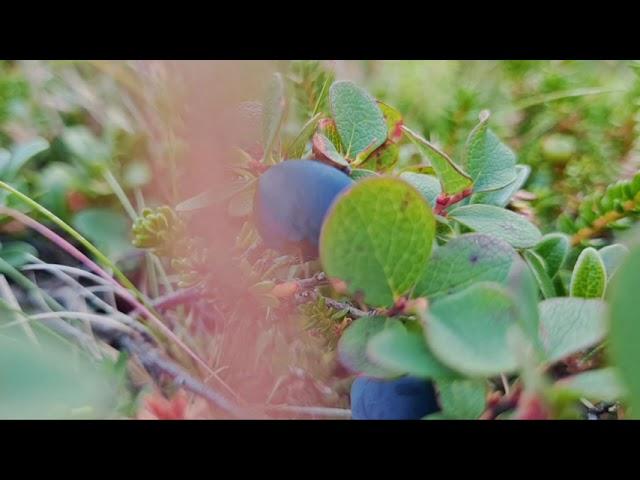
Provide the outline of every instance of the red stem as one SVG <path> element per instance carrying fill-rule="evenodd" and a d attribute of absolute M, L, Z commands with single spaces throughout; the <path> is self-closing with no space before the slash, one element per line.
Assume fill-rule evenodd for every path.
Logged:
<path fill-rule="evenodd" d="M 446 209 L 452 205 L 461 201 L 472 194 L 473 190 L 472 188 L 468 188 L 461 192 L 452 196 L 450 196 L 444 193 L 438 196 L 436 200 L 436 204 L 434 210 L 437 215 L 446 216 Z"/>

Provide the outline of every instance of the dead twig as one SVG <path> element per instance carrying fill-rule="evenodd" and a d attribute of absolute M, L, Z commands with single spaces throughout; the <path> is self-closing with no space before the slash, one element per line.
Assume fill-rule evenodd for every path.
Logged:
<path fill-rule="evenodd" d="M 174 385 L 201 397 L 234 418 L 245 418 L 248 413 L 234 404 L 222 395 L 195 378 L 181 367 L 163 355 L 159 349 L 150 344 L 141 336 L 133 332 L 126 332 L 103 325 L 94 325 L 93 330 L 96 336 L 109 343 L 117 349 L 137 358 L 156 383 L 160 383 L 168 377 Z"/>

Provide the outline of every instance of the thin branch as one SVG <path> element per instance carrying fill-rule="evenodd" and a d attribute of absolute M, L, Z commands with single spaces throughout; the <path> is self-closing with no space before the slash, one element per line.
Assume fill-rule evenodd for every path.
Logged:
<path fill-rule="evenodd" d="M 0 213 L 10 216 L 36 231 L 68 253 L 114 286 L 118 294 L 137 308 L 164 334 L 175 343 L 208 373 L 212 375 L 219 382 L 231 393 L 235 396 L 235 392 L 213 371 L 209 365 L 179 338 L 133 294 L 74 246 L 62 237 L 41 223 L 14 209 L 0 206 Z M 126 277 L 127 284 L 132 285 Z M 31 203 L 36 203 L 26 197 Z M 0 187 L 4 185 L 0 180 Z M 67 228 L 66 224 L 60 220 Z"/>
<path fill-rule="evenodd" d="M 293 413 L 311 416 L 315 416 L 330 417 L 344 419 L 351 419 L 352 414 L 351 410 L 345 409 L 322 407 L 291 406 L 287 405 L 266 405 L 264 409 L 276 412 Z"/>
<path fill-rule="evenodd" d="M 522 389 L 522 385 L 518 385 L 510 390 L 509 394 L 495 398 L 490 399 L 487 403 L 487 408 L 484 413 L 480 417 L 481 420 L 493 420 L 503 413 L 515 409 L 518 405 L 521 397 Z"/>
<path fill-rule="evenodd" d="M 202 290 L 198 287 L 192 287 L 176 291 L 157 298 L 152 301 L 153 309 L 163 312 L 185 304 L 203 297 Z M 135 317 L 141 314 L 143 312 L 137 308 L 129 313 L 130 316 Z"/>
<path fill-rule="evenodd" d="M 102 324 L 93 326 L 95 334 L 120 350 L 138 358 L 145 369 L 158 384 L 165 377 L 170 378 L 173 384 L 205 399 L 213 405 L 235 418 L 245 418 L 249 413 L 238 407 L 225 397 L 192 376 L 184 369 L 164 356 L 159 350 L 148 343 L 140 336 L 132 332 L 126 332 L 110 328 L 106 325 Z"/>

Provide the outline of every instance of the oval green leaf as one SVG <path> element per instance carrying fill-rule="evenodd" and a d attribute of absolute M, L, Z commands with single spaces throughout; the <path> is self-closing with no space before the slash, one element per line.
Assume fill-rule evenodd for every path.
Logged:
<path fill-rule="evenodd" d="M 437 383 L 442 414 L 449 419 L 466 420 L 473 420 L 478 418 L 484 412 L 486 405 L 486 386 L 485 381 L 473 379 L 455 379 L 457 380 L 439 381 Z"/>
<path fill-rule="evenodd" d="M 488 127 L 489 113 L 485 111 L 480 114 L 480 122 L 469 135 L 466 146 L 466 155 L 464 164 L 474 183 L 474 191 L 479 192 L 497 190 L 509 185 L 517 179 L 515 165 L 516 157 L 512 150 L 505 145 L 500 140 Z"/>
<path fill-rule="evenodd" d="M 470 203 L 488 204 L 500 207 L 505 207 L 516 193 L 522 188 L 529 176 L 531 171 L 531 167 L 527 165 L 515 165 L 516 177 L 514 181 L 504 187 L 497 190 L 474 193 L 471 198 Z"/>
<path fill-rule="evenodd" d="M 387 125 L 383 115 L 375 100 L 364 90 L 350 81 L 337 81 L 332 84 L 329 94 L 330 108 L 347 157 L 352 159 L 365 150 L 372 150 L 383 144 L 387 138 Z"/>
<path fill-rule="evenodd" d="M 441 194 L 442 190 L 440 182 L 435 176 L 406 171 L 400 174 L 400 178 L 408 182 L 422 194 L 432 207 L 435 207 L 437 197 Z"/>
<path fill-rule="evenodd" d="M 539 255 L 532 251 L 526 250 L 524 253 L 524 257 L 531 271 L 544 298 L 551 298 L 557 296 L 556 293 L 555 288 L 552 281 L 547 273 L 544 261 Z"/>
<path fill-rule="evenodd" d="M 379 316 L 374 317 L 364 317 L 357 320 L 350 325 L 343 333 L 338 343 L 338 353 L 341 363 L 350 370 L 357 373 L 363 373 L 370 376 L 381 378 L 394 377 L 403 373 L 379 365 L 370 359 L 367 353 L 367 346 L 370 339 L 387 329 L 392 330 L 403 328 L 399 321 L 397 320 Z"/>
<path fill-rule="evenodd" d="M 443 363 L 457 371 L 472 377 L 486 377 L 514 371 L 518 365 L 517 359 L 509 345 L 508 332 L 513 328 L 517 328 L 517 312 L 511 297 L 503 288 L 493 283 L 477 283 L 467 289 L 444 298 L 434 303 L 425 321 L 425 332 L 428 344 L 433 352 Z"/>
<path fill-rule="evenodd" d="M 472 187 L 473 183 L 471 177 L 465 172 L 447 155 L 420 135 L 404 125 L 402 128 L 412 142 L 418 147 L 419 151 L 429 159 L 442 185 L 442 191 L 449 195 L 454 195 L 462 192 Z"/>
<path fill-rule="evenodd" d="M 517 257 L 516 251 L 507 243 L 496 238 L 480 234 L 465 234 L 450 241 L 445 245 L 436 249 L 426 266 L 414 289 L 413 296 L 418 297 L 425 296 L 434 299 L 439 296 L 457 292 L 477 282 L 488 281 L 504 283 L 507 279 L 513 263 Z"/>
<path fill-rule="evenodd" d="M 367 303 L 374 306 L 390 306 L 414 286 L 430 254 L 435 232 L 435 219 L 430 207 L 422 196 L 407 183 L 396 178 L 375 177 L 362 180 L 351 187 L 334 203 L 322 229 L 320 241 L 320 258 L 325 271 L 329 277 L 344 281 L 350 293 L 362 292 Z"/>
<path fill-rule="evenodd" d="M 367 352 L 368 357 L 378 365 L 388 369 L 419 377 L 436 379 L 441 378 L 449 378 L 456 377 L 455 373 L 441 363 L 431 352 L 425 342 L 424 336 L 418 331 L 401 328 L 385 329 L 373 337 L 368 343 Z"/>
<path fill-rule="evenodd" d="M 593 247 L 588 247 L 582 251 L 577 260 L 572 274 L 570 286 L 570 294 L 572 297 L 593 298 L 602 298 L 604 293 L 607 280 L 607 276 L 605 266 L 598 252 Z"/>
<path fill-rule="evenodd" d="M 586 398 L 592 401 L 612 402 L 623 399 L 626 393 L 624 386 L 615 368 L 609 367 L 585 372 L 565 378 L 557 382 L 556 385 L 569 390 L 577 396 Z"/>
<path fill-rule="evenodd" d="M 606 336 L 606 304 L 601 300 L 563 297 L 545 300 L 539 304 L 540 322 L 540 337 L 548 360 L 552 363 L 595 345 Z"/>
<path fill-rule="evenodd" d="M 554 277 L 563 265 L 568 255 L 570 247 L 570 242 L 568 236 L 560 233 L 552 233 L 544 236 L 538 244 L 534 248 L 534 250 L 544 261 L 547 273 L 550 278 Z"/>
<path fill-rule="evenodd" d="M 476 204 L 459 207 L 450 212 L 449 216 L 460 223 L 477 232 L 496 237 L 507 242 L 515 248 L 529 248 L 535 246 L 541 238 L 541 234 L 537 227 L 532 224 L 522 216 L 508 210 L 493 206 Z"/>

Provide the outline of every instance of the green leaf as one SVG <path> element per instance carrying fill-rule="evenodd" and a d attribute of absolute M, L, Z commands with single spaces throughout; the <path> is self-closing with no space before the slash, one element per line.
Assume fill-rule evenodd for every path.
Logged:
<path fill-rule="evenodd" d="M 508 293 L 496 283 L 475 283 L 467 289 L 434 302 L 425 322 L 425 332 L 428 343 L 436 357 L 451 368 L 472 377 L 483 377 L 512 372 L 517 368 L 517 360 L 508 343 L 508 331 L 516 326 L 516 310 L 512 299 Z"/>
<path fill-rule="evenodd" d="M 76 181 L 76 172 L 71 165 L 58 162 L 51 162 L 40 171 L 36 179 L 37 183 L 37 201 L 60 217 L 66 220 L 69 214 L 69 210 L 67 194 L 74 189 L 74 185 Z"/>
<path fill-rule="evenodd" d="M 180 212 L 195 210 L 199 209 L 228 200 L 235 196 L 247 191 L 253 191 L 257 178 L 240 178 L 235 180 L 224 186 L 224 188 L 214 187 L 184 201 L 180 203 L 176 206 L 176 211 L 182 211 Z"/>
<path fill-rule="evenodd" d="M 437 381 L 441 408 L 443 415 L 450 419 L 467 420 L 471 420 L 479 418 L 486 408 L 486 383 L 482 380 L 460 379 L 444 381 Z"/>
<path fill-rule="evenodd" d="M 124 215 L 111 210 L 99 208 L 91 208 L 80 211 L 74 216 L 72 220 L 73 227 L 90 241 L 107 256 L 116 257 L 120 256 L 131 248 L 129 236 L 130 230 L 130 225 L 128 220 Z"/>
<path fill-rule="evenodd" d="M 449 216 L 460 223 L 477 232 L 493 236 L 507 242 L 516 248 L 530 248 L 537 244 L 541 237 L 541 234 L 537 227 L 532 224 L 522 216 L 510 211 L 495 206 L 475 204 L 459 207 L 450 212 Z"/>
<path fill-rule="evenodd" d="M 285 96 L 284 85 L 283 79 L 280 73 L 275 73 L 268 87 L 264 104 L 262 117 L 263 121 L 262 135 L 264 150 L 264 161 L 270 159 L 274 143 L 279 132 L 285 116 L 287 104 Z"/>
<path fill-rule="evenodd" d="M 101 164 L 110 158 L 110 150 L 107 145 L 93 134 L 91 130 L 84 126 L 65 127 L 62 139 L 65 145 L 72 155 L 85 164 L 91 166 L 96 166 Z"/>
<path fill-rule="evenodd" d="M 308 143 L 316 130 L 322 116 L 322 112 L 319 112 L 305 123 L 298 134 L 287 147 L 286 150 L 285 158 L 290 159 L 296 159 L 301 158 L 305 151 Z"/>
<path fill-rule="evenodd" d="M 377 334 L 369 341 L 367 349 L 367 356 L 378 365 L 393 371 L 418 377 L 431 378 L 451 378 L 457 375 L 437 360 L 426 345 L 424 337 L 419 331 L 402 328 L 394 328 L 385 330 Z"/>
<path fill-rule="evenodd" d="M 379 175 L 375 172 L 370 170 L 362 169 L 352 169 L 350 175 L 353 180 L 358 181 L 364 178 L 375 176 Z"/>
<path fill-rule="evenodd" d="M 22 143 L 13 149 L 10 161 L 3 171 L 2 170 L 1 178 L 5 180 L 12 180 L 26 163 L 40 153 L 48 149 L 50 144 L 43 138 L 38 137 L 25 143 Z"/>
<path fill-rule="evenodd" d="M 394 108 L 380 101 L 376 101 L 383 115 L 388 129 L 388 139 L 394 143 L 397 143 L 401 139 L 402 135 L 403 118 L 401 113 Z"/>
<path fill-rule="evenodd" d="M 29 256 L 37 256 L 38 254 L 37 250 L 30 243 L 19 241 L 13 241 L 0 244 L 0 258 L 7 262 L 11 267 L 19 268 L 29 262 Z"/>
<path fill-rule="evenodd" d="M 317 132 L 313 137 L 313 152 L 318 160 L 322 161 L 331 165 L 337 166 L 339 168 L 350 168 L 350 164 L 337 150 L 331 141 L 327 137 Z"/>
<path fill-rule="evenodd" d="M 552 233 L 543 236 L 540 242 L 534 247 L 534 251 L 543 259 L 546 267 L 546 271 L 549 277 L 553 278 L 563 265 L 568 255 L 570 248 L 570 242 L 568 236 L 560 233 Z"/>
<path fill-rule="evenodd" d="M 388 318 L 379 316 L 373 317 L 364 317 L 359 319 L 354 322 L 345 330 L 340 338 L 338 345 L 338 353 L 341 363 L 346 367 L 354 372 L 363 373 L 370 376 L 381 378 L 393 377 L 401 375 L 403 373 L 379 365 L 372 360 L 367 353 L 367 345 L 371 338 L 384 331 L 389 330 L 402 329 L 403 327 L 398 320 Z"/>
<path fill-rule="evenodd" d="M 408 182 L 422 194 L 432 207 L 435 207 L 437 197 L 441 194 L 442 188 L 439 181 L 435 176 L 411 172 L 406 171 L 400 174 L 400 178 Z"/>
<path fill-rule="evenodd" d="M 65 343 L 42 338 L 38 338 L 40 346 L 36 348 L 33 344 L 20 338 L 8 338 L 5 332 L 0 338 L 0 419 L 43 419 L 106 418 L 114 414 L 117 404 L 117 383 L 113 375 L 105 371 Z"/>
<path fill-rule="evenodd" d="M 539 304 L 540 320 L 540 337 L 549 361 L 553 363 L 557 361 L 595 345 L 606 336 L 606 304 L 601 300 L 564 297 L 545 300 Z"/>
<path fill-rule="evenodd" d="M 466 155 L 464 164 L 474 183 L 474 191 L 479 192 L 496 190 L 505 187 L 516 180 L 515 155 L 488 127 L 489 112 L 485 111 L 480 114 L 480 122 L 470 134 L 466 144 Z"/>
<path fill-rule="evenodd" d="M 504 187 L 497 190 L 474 193 L 471 197 L 470 203 L 475 203 L 492 205 L 500 207 L 505 207 L 511 199 L 523 186 L 530 175 L 531 169 L 528 165 L 515 165 L 516 177 L 514 181 Z"/>
<path fill-rule="evenodd" d="M 622 264 L 624 259 L 629 253 L 629 249 L 625 246 L 621 244 L 613 244 L 602 248 L 598 252 L 604 264 L 607 276 L 607 281 L 609 282 L 616 271 Z"/>
<path fill-rule="evenodd" d="M 423 420 L 453 420 L 443 413 L 441 412 L 436 412 L 431 414 L 430 414 L 423 418 Z"/>
<path fill-rule="evenodd" d="M 638 366 L 640 362 L 640 323 L 638 319 L 638 285 L 640 285 L 640 246 L 633 247 L 614 277 L 607 294 L 609 299 L 611 326 L 609 338 L 610 344 L 610 353 L 613 364 L 617 367 L 621 378 L 629 394 L 630 405 L 632 409 L 632 418 L 640 418 L 640 370 Z"/>
<path fill-rule="evenodd" d="M 564 378 L 556 383 L 557 386 L 570 390 L 577 396 L 593 401 L 611 402 L 620 400 L 626 396 L 625 388 L 615 368 L 610 367 L 601 369 L 584 372 L 570 377 Z"/>
<path fill-rule="evenodd" d="M 523 341 L 529 342 L 539 354 L 543 349 L 539 337 L 539 328 L 540 322 L 538 308 L 538 291 L 536 281 L 534 276 L 527 264 L 518 255 L 513 263 L 506 282 L 506 291 L 511 297 L 515 306 L 516 312 L 516 319 L 521 328 L 524 337 Z"/>
<path fill-rule="evenodd" d="M 320 133 L 327 137 L 336 148 L 340 154 L 344 156 L 346 153 L 345 147 L 343 146 L 336 126 L 335 121 L 330 118 L 322 118 L 318 125 L 318 133 Z"/>
<path fill-rule="evenodd" d="M 517 258 L 517 253 L 509 244 L 493 237 L 480 234 L 465 234 L 450 241 L 445 245 L 436 249 L 426 265 L 422 274 L 417 283 L 413 293 L 414 298 L 424 296 L 434 299 L 439 296 L 454 293 L 480 281 L 490 281 L 500 283 L 504 283 L 507 279 L 513 263 Z"/>
<path fill-rule="evenodd" d="M 148 183 L 151 179 L 152 173 L 148 165 L 142 162 L 133 162 L 127 166 L 123 174 L 124 185 L 129 188 L 133 188 L 142 187 Z"/>
<path fill-rule="evenodd" d="M 397 144 L 387 141 L 386 143 L 374 150 L 371 154 L 366 157 L 366 160 L 358 164 L 362 168 L 376 171 L 377 172 L 388 172 L 396 165 L 399 159 L 399 148 Z"/>
<path fill-rule="evenodd" d="M 430 207 L 421 195 L 407 183 L 396 178 L 372 177 L 356 183 L 336 200 L 323 225 L 320 241 L 320 258 L 327 276 L 345 281 L 350 293 L 362 292 L 368 304 L 375 306 L 389 306 L 411 289 L 417 280 L 431 252 L 435 231 L 435 219 Z"/>
<path fill-rule="evenodd" d="M 604 293 L 607 280 L 607 276 L 605 266 L 598 252 L 593 247 L 588 247 L 582 251 L 576 262 L 571 279 L 570 288 L 570 294 L 572 297 L 593 298 L 602 298 Z"/>
<path fill-rule="evenodd" d="M 382 112 L 373 98 L 363 89 L 349 81 L 337 81 L 332 84 L 329 94 L 330 108 L 343 145 L 346 150 L 346 156 L 353 159 L 362 152 L 366 150 L 372 150 L 383 144 L 387 138 L 387 127 Z"/>
<path fill-rule="evenodd" d="M 549 298 L 557 296 L 555 290 L 553 283 L 546 271 L 544 262 L 541 257 L 532 251 L 528 250 L 524 250 L 524 257 L 531 271 L 544 298 Z"/>
<path fill-rule="evenodd" d="M 430 161 L 442 185 L 442 191 L 448 195 L 454 195 L 462 192 L 472 187 L 473 183 L 471 177 L 453 162 L 451 158 L 421 136 L 404 125 L 402 128 L 409 138 Z"/>

